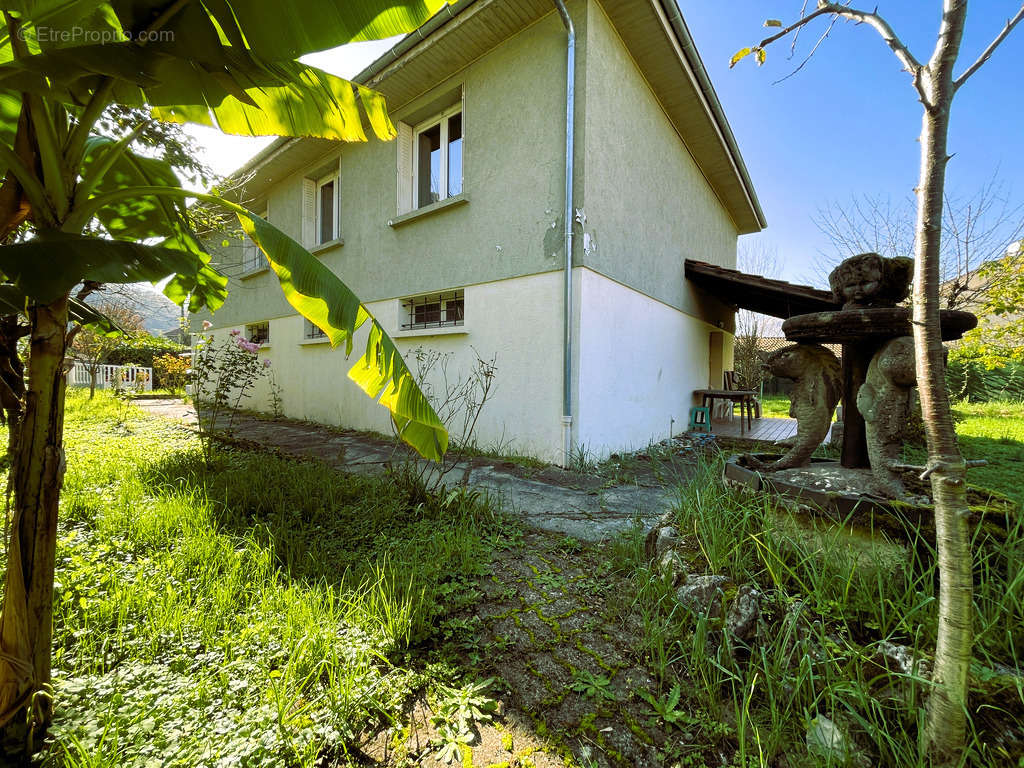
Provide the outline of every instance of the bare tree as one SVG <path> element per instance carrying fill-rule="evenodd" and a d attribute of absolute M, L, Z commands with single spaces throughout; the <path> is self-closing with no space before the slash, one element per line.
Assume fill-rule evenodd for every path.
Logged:
<path fill-rule="evenodd" d="M 734 341 L 734 368 L 747 388 L 756 390 L 760 387 L 763 377 L 761 355 L 763 338 L 781 335 L 781 325 L 778 319 L 742 308 L 736 314 L 736 331 Z M 740 271 L 765 277 L 776 278 L 781 273 L 782 262 L 776 249 L 759 242 L 741 241 L 737 261 Z"/>
<path fill-rule="evenodd" d="M 873 27 L 907 71 L 917 100 L 923 105 L 920 138 L 920 175 L 916 190 L 917 204 L 914 246 L 915 264 L 911 319 L 915 346 L 916 370 L 928 447 L 928 465 L 921 477 L 930 479 L 935 508 L 937 556 L 940 579 L 937 640 L 931 690 L 927 704 L 923 745 L 938 765 L 957 763 L 964 750 L 966 730 L 966 695 L 973 640 L 973 586 L 966 489 L 966 465 L 957 444 L 945 382 L 940 320 L 941 265 L 946 166 L 950 158 L 947 150 L 950 115 L 955 93 L 979 70 L 1024 16 L 1023 4 L 969 67 L 955 75 L 967 14 L 967 0 L 944 0 L 936 42 L 929 59 L 922 64 L 879 12 L 862 10 L 845 3 L 818 0 L 816 8 L 785 28 L 780 21 L 770 20 L 765 25 L 784 28 L 750 48 L 741 50 L 733 58 L 733 64 L 749 54 L 763 62 L 766 47 L 822 16 L 833 24 L 839 19 Z"/>
<path fill-rule="evenodd" d="M 995 174 L 974 194 L 965 198 L 945 197 L 943 209 L 943 236 L 940 248 L 941 299 L 946 309 L 981 307 L 990 291 L 997 290 L 1010 274 L 1003 270 L 983 270 L 982 266 L 1006 257 L 1008 246 L 1024 237 L 1024 204 L 1013 202 L 1003 182 Z M 813 280 L 827 285 L 827 274 L 843 259 L 854 254 L 871 251 L 887 256 L 907 256 L 915 252 L 916 231 L 914 225 L 916 202 L 912 196 L 894 203 L 886 198 L 865 195 L 851 198 L 847 203 L 829 202 L 818 210 L 813 222 L 829 240 L 833 249 L 832 253 L 819 255 L 812 265 Z M 1024 263 L 1024 254 L 1017 256 Z"/>

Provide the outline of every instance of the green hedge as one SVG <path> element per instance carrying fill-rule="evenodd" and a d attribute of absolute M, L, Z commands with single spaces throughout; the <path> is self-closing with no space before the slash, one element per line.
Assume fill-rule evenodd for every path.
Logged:
<path fill-rule="evenodd" d="M 998 368 L 988 369 L 980 360 L 963 357 L 955 358 L 951 356 L 947 369 L 947 386 L 952 399 L 981 402 L 1001 400 L 1024 401 L 1024 363 L 1011 361 Z"/>
<path fill-rule="evenodd" d="M 188 348 L 166 338 L 147 335 L 124 338 L 121 344 L 107 356 L 104 362 L 111 365 L 133 365 L 152 368 L 154 358 L 166 354 L 177 354 L 184 351 Z M 153 387 L 157 388 L 165 386 L 154 373 Z"/>

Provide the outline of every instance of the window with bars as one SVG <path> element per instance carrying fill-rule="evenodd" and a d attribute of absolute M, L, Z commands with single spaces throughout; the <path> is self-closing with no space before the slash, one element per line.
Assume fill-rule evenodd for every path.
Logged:
<path fill-rule="evenodd" d="M 263 344 L 269 343 L 270 339 L 269 328 L 269 321 L 255 323 L 245 325 L 245 336 L 249 342 Z"/>
<path fill-rule="evenodd" d="M 304 318 L 304 323 L 303 340 L 308 341 L 327 340 L 327 335 L 324 331 L 307 319 Z"/>
<path fill-rule="evenodd" d="M 420 330 L 432 328 L 451 327 L 464 325 L 464 291 L 461 289 L 452 291 L 425 295 L 409 298 L 402 301 L 402 330 Z"/>

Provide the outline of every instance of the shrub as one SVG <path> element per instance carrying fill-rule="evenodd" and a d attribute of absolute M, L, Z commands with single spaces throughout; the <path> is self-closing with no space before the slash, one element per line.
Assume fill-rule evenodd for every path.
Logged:
<path fill-rule="evenodd" d="M 163 354 L 153 358 L 154 382 L 155 386 L 168 388 L 173 392 L 183 390 L 186 380 L 186 375 L 190 365 L 188 359 L 174 354 Z"/>

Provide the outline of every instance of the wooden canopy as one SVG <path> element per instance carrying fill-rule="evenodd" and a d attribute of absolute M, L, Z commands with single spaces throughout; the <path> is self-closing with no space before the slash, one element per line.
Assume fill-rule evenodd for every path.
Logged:
<path fill-rule="evenodd" d="M 835 302 L 831 292 L 742 272 L 703 262 L 687 259 L 685 263 L 685 276 L 696 285 L 727 304 L 759 313 L 783 319 L 796 315 L 839 310 L 842 305 Z"/>

